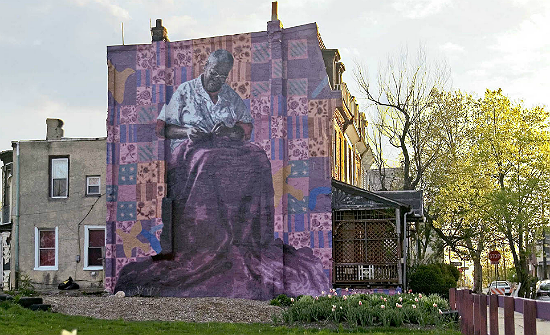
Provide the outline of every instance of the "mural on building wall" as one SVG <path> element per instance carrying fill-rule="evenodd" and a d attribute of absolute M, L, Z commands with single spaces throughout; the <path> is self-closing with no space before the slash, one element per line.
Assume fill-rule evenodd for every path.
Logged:
<path fill-rule="evenodd" d="M 108 202 L 106 264 L 106 288 L 111 291 L 169 296 L 222 296 L 258 299 L 268 299 L 278 294 L 317 294 L 328 288 L 331 265 L 330 153 L 331 115 L 339 100 L 331 94 L 319 46 L 316 26 L 312 24 L 305 29 L 288 30 L 287 41 L 281 42 L 282 30 L 175 42 L 156 42 L 146 45 L 108 47 L 109 99 L 107 173 Z M 278 40 L 278 45 L 269 42 L 274 38 Z"/>

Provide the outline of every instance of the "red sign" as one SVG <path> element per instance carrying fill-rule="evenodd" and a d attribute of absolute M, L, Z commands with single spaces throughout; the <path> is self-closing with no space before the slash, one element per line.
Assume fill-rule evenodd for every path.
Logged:
<path fill-rule="evenodd" d="M 492 251 L 488 253 L 489 260 L 490 260 L 492 264 L 498 264 L 501 257 L 501 254 L 497 251 Z"/>

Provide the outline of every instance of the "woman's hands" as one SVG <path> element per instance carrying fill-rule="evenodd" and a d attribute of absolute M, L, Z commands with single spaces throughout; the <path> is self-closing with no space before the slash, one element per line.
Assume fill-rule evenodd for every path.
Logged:
<path fill-rule="evenodd" d="M 250 138 L 250 134 L 247 136 L 247 129 L 249 134 L 252 131 L 245 128 L 248 124 L 237 124 L 233 127 L 229 127 L 222 123 L 217 124 L 212 130 L 212 132 L 207 132 L 199 128 L 191 126 L 181 126 L 166 124 L 164 121 L 158 120 L 156 130 L 158 136 L 170 139 L 184 139 L 188 138 L 193 141 L 202 141 L 212 136 L 229 138 L 231 140 L 235 140 L 242 141 Z"/>
<path fill-rule="evenodd" d="M 221 137 L 226 137 L 232 140 L 243 140 L 244 138 L 244 132 L 243 128 L 236 124 L 234 127 L 227 127 L 225 124 L 221 123 L 214 127 L 213 132 L 216 136 Z"/>

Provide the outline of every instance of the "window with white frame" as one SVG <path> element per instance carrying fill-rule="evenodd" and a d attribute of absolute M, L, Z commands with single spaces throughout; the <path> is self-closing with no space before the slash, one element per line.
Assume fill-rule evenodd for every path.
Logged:
<path fill-rule="evenodd" d="M 51 184 L 50 186 L 51 190 L 51 194 L 50 194 L 52 198 L 64 198 L 68 197 L 69 160 L 66 156 L 62 158 L 51 158 L 50 168 Z"/>
<path fill-rule="evenodd" d="M 86 195 L 100 195 L 100 176 L 87 176 L 86 179 Z"/>
<path fill-rule="evenodd" d="M 41 228 L 35 227 L 35 270 L 58 270 L 58 228 Z"/>
<path fill-rule="evenodd" d="M 105 226 L 89 226 L 85 225 L 85 234 L 84 257 L 84 270 L 99 270 L 103 269 L 103 259 L 102 252 L 105 245 Z"/>

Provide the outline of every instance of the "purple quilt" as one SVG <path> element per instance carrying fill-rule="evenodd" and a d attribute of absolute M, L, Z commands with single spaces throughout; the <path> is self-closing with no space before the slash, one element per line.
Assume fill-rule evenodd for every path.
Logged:
<path fill-rule="evenodd" d="M 304 294 L 316 295 L 330 287 L 320 261 L 309 248 L 296 249 L 283 243 L 280 239 L 274 240 L 274 195 L 270 162 L 263 149 L 251 143 L 214 136 L 198 141 L 185 141 L 167 159 L 168 198 L 173 199 L 172 213 L 173 227 L 173 258 L 128 263 L 120 272 L 114 292 L 122 290 L 128 295 L 146 292 L 154 295 L 186 297 L 217 296 L 266 300 L 282 293 L 293 296 Z"/>

